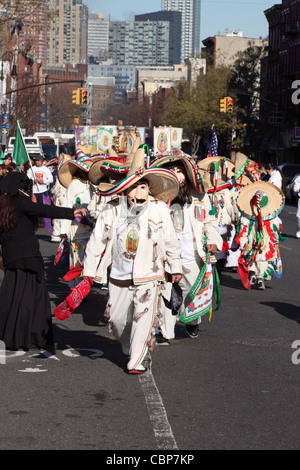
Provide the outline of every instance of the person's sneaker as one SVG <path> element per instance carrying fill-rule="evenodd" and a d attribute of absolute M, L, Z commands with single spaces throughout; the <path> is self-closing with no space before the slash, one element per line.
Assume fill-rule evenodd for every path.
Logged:
<path fill-rule="evenodd" d="M 259 291 L 260 290 L 264 290 L 265 288 L 265 284 L 263 279 L 258 279 L 257 282 Z"/>
<path fill-rule="evenodd" d="M 189 336 L 194 339 L 198 337 L 199 332 L 198 329 L 198 325 L 186 325 L 186 329 Z"/>
<path fill-rule="evenodd" d="M 253 272 L 251 273 L 250 271 L 249 279 L 250 285 L 253 286 L 256 284 L 257 279 L 254 273 Z"/>
<path fill-rule="evenodd" d="M 156 344 L 160 346 L 169 346 L 170 344 L 168 340 L 168 339 L 165 338 L 161 333 L 157 333 L 156 336 Z"/>

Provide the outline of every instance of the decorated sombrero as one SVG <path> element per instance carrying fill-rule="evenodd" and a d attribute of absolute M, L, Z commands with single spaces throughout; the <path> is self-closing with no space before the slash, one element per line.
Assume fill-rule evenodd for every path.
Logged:
<path fill-rule="evenodd" d="M 220 191 L 226 188 L 232 187 L 231 179 L 233 178 L 234 174 L 234 163 L 226 157 L 218 156 L 213 157 L 208 157 L 202 160 L 197 164 L 199 172 L 202 178 L 203 184 L 207 193 L 210 193 Z"/>
<path fill-rule="evenodd" d="M 133 145 L 132 153 L 124 156 L 116 153 L 115 149 L 108 149 L 107 156 L 96 160 L 91 167 L 89 174 L 89 178 L 93 185 L 98 185 L 104 176 L 108 176 L 114 179 L 118 179 L 122 178 L 126 176 L 131 166 L 133 160 L 134 154 L 137 150 L 141 144 L 141 140 L 138 136 Z M 105 165 L 101 165 L 105 163 Z"/>
<path fill-rule="evenodd" d="M 72 159 L 63 163 L 60 167 L 58 171 L 58 177 L 61 184 L 66 188 L 70 185 L 75 176 L 78 169 L 82 170 L 88 174 L 88 173 L 93 162 L 92 158 L 86 157 L 81 157 L 77 159 Z"/>
<path fill-rule="evenodd" d="M 234 177 L 236 181 L 241 187 L 246 185 L 260 180 L 260 173 L 258 169 L 258 164 L 252 160 L 242 153 L 238 152 L 235 157 L 235 173 Z"/>
<path fill-rule="evenodd" d="M 202 179 L 197 169 L 197 167 L 193 158 L 187 154 L 179 150 L 172 151 L 173 152 L 159 156 L 151 163 L 150 168 L 161 168 L 171 164 L 182 163 L 186 171 L 188 177 L 190 181 L 198 193 L 204 192 L 204 189 Z"/>
<path fill-rule="evenodd" d="M 237 206 L 242 215 L 249 219 L 253 220 L 261 214 L 262 220 L 269 220 L 274 218 L 281 213 L 284 207 L 285 199 L 283 192 L 276 186 L 270 183 L 262 181 L 258 181 L 244 187 L 241 191 L 237 199 Z"/>
<path fill-rule="evenodd" d="M 50 166 L 54 166 L 58 165 L 59 161 L 59 157 L 56 157 L 48 161 L 46 165 L 47 167 Z"/>
<path fill-rule="evenodd" d="M 145 168 L 145 150 L 142 146 L 135 152 L 131 166 L 125 178 L 113 186 L 102 182 L 99 186 L 100 193 L 104 196 L 112 196 L 115 194 L 119 194 L 129 189 L 141 179 L 145 179 L 148 181 L 151 194 L 154 198 L 161 200 L 167 203 L 171 200 L 175 199 L 179 191 L 179 183 L 177 177 L 169 170 L 161 168 Z M 105 161 L 101 167 L 105 166 Z"/>

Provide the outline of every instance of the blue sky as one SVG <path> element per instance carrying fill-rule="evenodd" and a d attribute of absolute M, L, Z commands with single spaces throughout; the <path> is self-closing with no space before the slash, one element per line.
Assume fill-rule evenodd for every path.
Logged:
<path fill-rule="evenodd" d="M 268 24 L 264 14 L 264 11 L 280 1 L 269 2 L 256 0 L 234 0 L 230 1 L 222 0 L 202 0 L 201 36 L 201 40 L 206 38 L 223 32 L 227 28 L 231 30 L 239 29 L 244 32 L 244 37 L 251 37 L 256 38 L 261 37 L 265 38 L 268 34 Z M 101 0 L 83 0 L 83 3 L 87 5 L 90 11 L 104 14 L 106 20 L 111 14 L 111 21 L 129 20 L 134 18 L 134 14 L 138 14 L 157 11 L 161 10 L 162 0 L 156 0 L 149 1 L 141 0 L 111 0 L 107 1 Z"/>

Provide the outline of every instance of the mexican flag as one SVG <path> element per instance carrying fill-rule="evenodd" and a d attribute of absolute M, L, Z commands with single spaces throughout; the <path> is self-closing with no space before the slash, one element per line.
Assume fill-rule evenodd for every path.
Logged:
<path fill-rule="evenodd" d="M 18 167 L 23 163 L 30 162 L 29 157 L 24 141 L 20 126 L 20 122 L 18 120 L 17 122 L 17 130 L 16 135 L 13 152 L 13 159 L 17 165 Z"/>

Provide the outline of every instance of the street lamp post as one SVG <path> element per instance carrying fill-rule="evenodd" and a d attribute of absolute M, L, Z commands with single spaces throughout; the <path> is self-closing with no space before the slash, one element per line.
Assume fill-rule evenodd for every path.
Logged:
<path fill-rule="evenodd" d="M 2 90 L 2 95 L 1 99 L 3 99 L 3 82 L 5 77 L 4 76 L 4 60 L 5 56 L 9 55 L 11 56 L 13 60 L 12 64 L 11 73 L 10 74 L 13 80 L 11 85 L 11 89 L 14 90 L 15 88 L 15 81 L 18 75 L 17 72 L 17 68 L 16 64 L 15 55 L 12 51 L 5 51 L 1 58 L 1 66 L 0 79 L 2 83 L 1 92 Z M 6 144 L 7 136 L 9 123 L 6 123 L 6 128 L 2 128 L 2 147 L 7 145 Z M 1 101 L 1 119 L 2 117 L 3 107 L 3 103 Z M 11 103 L 10 102 L 10 106 L 11 110 L 13 108 L 13 104 Z M 6 114 L 8 110 L 6 108 Z"/>

